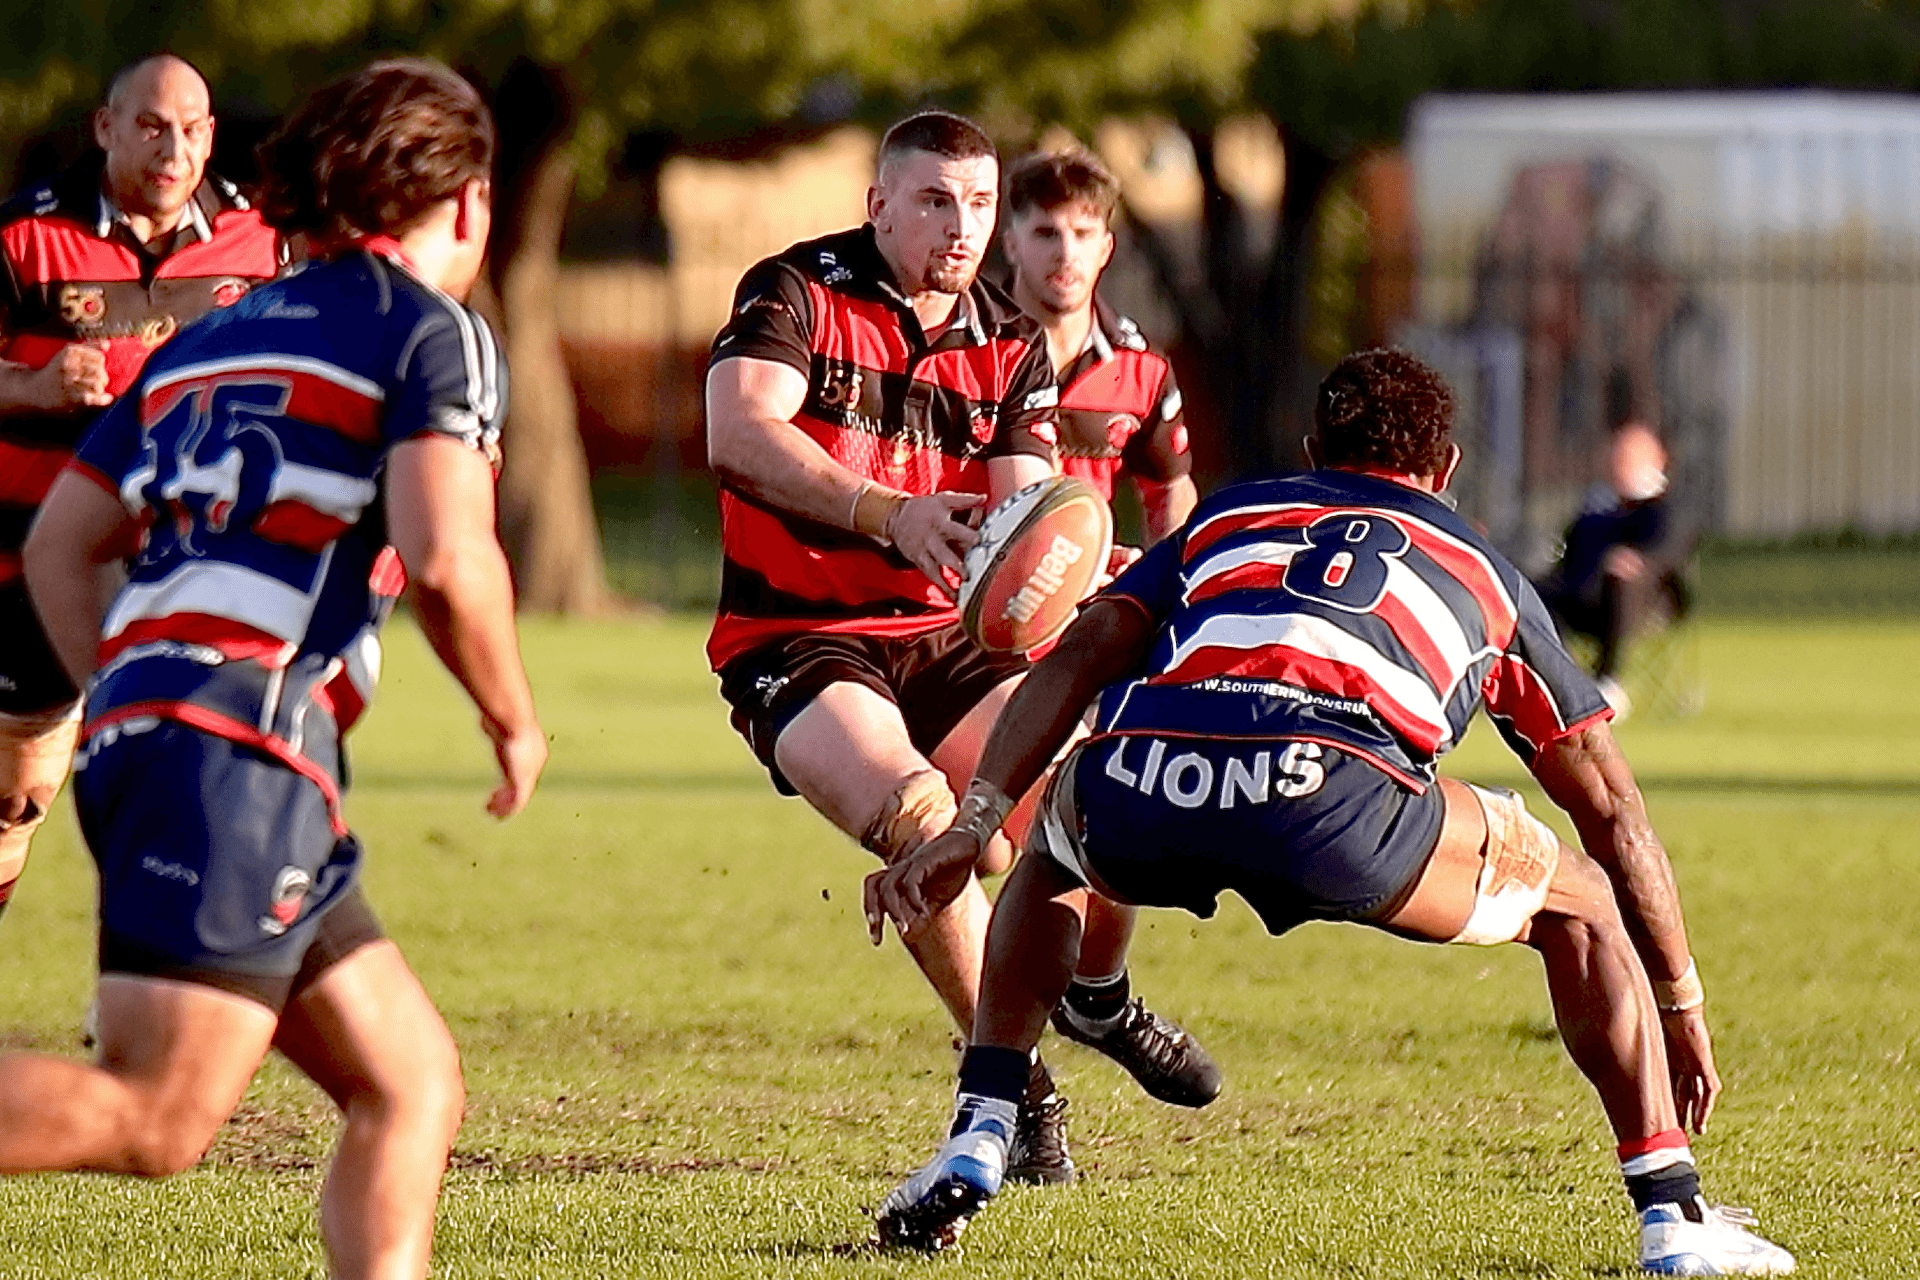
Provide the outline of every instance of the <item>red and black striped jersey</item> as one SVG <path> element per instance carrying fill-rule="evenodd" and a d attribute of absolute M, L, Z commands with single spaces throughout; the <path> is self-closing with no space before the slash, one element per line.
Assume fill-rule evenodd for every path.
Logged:
<path fill-rule="evenodd" d="M 185 221 L 158 251 L 141 243 L 102 190 L 103 157 L 96 155 L 46 185 L 26 190 L 0 209 L 0 359 L 39 369 L 71 343 L 86 343 L 105 351 L 110 393 L 118 397 L 137 378 L 149 355 L 179 329 L 218 306 L 233 303 L 255 284 L 276 276 L 285 262 L 281 240 L 229 183 L 209 175 L 187 205 Z M 34 511 L 96 414 L 0 416 L 0 583 L 18 575 L 18 552 Z"/>
<path fill-rule="evenodd" d="M 1475 712 L 1483 707 L 1513 749 L 1530 763 L 1544 745 L 1611 714 L 1593 681 L 1566 652 L 1540 599 L 1523 576 L 1451 510 L 1422 490 L 1383 476 L 1325 469 L 1305 475 L 1229 486 L 1202 503 L 1184 528 L 1147 551 L 1107 592 L 1141 607 L 1159 627 L 1143 672 L 1102 692 L 1096 735 L 1135 734 L 1315 741 L 1357 754 L 1416 792 L 1432 784 L 1438 758 L 1457 746 Z"/>
<path fill-rule="evenodd" d="M 1060 452 L 1063 471 L 1090 483 L 1111 501 L 1118 474 L 1123 471 L 1141 480 L 1161 484 L 1191 473 L 1188 433 L 1182 417 L 1182 398 L 1167 359 L 1152 349 L 1132 319 L 1114 313 L 1097 301 L 1087 347 L 1060 376 Z"/>
<path fill-rule="evenodd" d="M 840 464 L 869 480 L 919 496 L 942 491 L 987 492 L 987 459 L 1027 453 L 1051 460 L 1057 436 L 1057 387 L 1039 328 L 999 288 L 979 279 L 961 296 L 950 323 L 929 340 L 879 250 L 870 225 L 797 245 L 749 270 L 737 288 L 732 315 L 714 341 L 712 361 L 749 357 L 788 364 L 809 380 L 803 407 L 793 422 Z M 954 605 L 904 556 L 868 537 L 777 509 L 724 482 L 721 494 L 723 559 L 721 597 L 707 652 L 716 670 L 749 649 L 799 632 L 824 631 L 893 636 L 917 634 L 956 621 Z"/>

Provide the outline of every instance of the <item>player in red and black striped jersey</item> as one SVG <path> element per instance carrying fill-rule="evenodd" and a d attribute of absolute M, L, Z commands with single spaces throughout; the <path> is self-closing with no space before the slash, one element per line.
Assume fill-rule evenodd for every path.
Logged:
<path fill-rule="evenodd" d="M 1197 500 L 1181 395 L 1166 357 L 1152 349 L 1134 322 L 1109 310 L 1098 298 L 1097 286 L 1115 248 L 1110 223 L 1119 195 L 1118 181 L 1091 154 L 1074 151 L 1033 154 L 1014 166 L 1007 181 L 1008 225 L 1002 241 L 1014 272 L 1010 289 L 1016 301 L 1044 329 L 1050 360 L 1060 385 L 1059 451 L 1064 472 L 1090 482 L 1111 501 L 1120 474 L 1131 476 L 1145 509 L 1147 541 L 1156 542 L 1185 523 Z"/>
<path fill-rule="evenodd" d="M 1101 304 L 1096 289 L 1115 247 L 1110 222 L 1119 197 L 1119 183 L 1092 154 L 1078 151 L 1030 154 L 1011 169 L 1007 183 L 1008 220 L 1002 243 L 1013 270 L 1011 293 L 1026 313 L 1040 324 L 1060 390 L 1059 452 L 1063 471 L 1090 483 L 1111 502 L 1120 475 L 1131 477 L 1143 505 L 1147 541 L 1157 543 L 1184 524 L 1197 502 L 1181 396 L 1168 361 L 1149 346 L 1135 324 Z M 1053 1019 L 1060 1033 L 1087 1044 L 1135 1033 L 1152 1015 L 1129 1001 L 1131 987 L 1126 960 L 1135 915 L 1130 908 L 1102 909 L 1083 937 L 1077 972 Z M 1218 1088 L 1218 1073 L 1198 1046 L 1188 1041 L 1181 1055 L 1186 1074 L 1207 1098 Z M 1139 555 L 1133 548 L 1115 547 L 1111 570 L 1116 572 Z"/>
<path fill-rule="evenodd" d="M 707 388 L 709 456 L 722 482 L 723 575 L 719 613 L 707 648 L 738 727 L 783 792 L 796 794 L 889 862 L 947 828 L 956 813 L 950 780 L 970 773 L 982 735 L 1027 667 L 1024 658 L 982 652 L 961 631 L 953 598 L 962 554 L 978 537 L 959 516 L 1054 473 L 1057 389 L 1038 326 L 977 272 L 995 227 L 999 171 L 994 146 L 971 121 L 929 111 L 900 122 L 884 137 L 864 227 L 798 245 L 756 266 L 741 280 L 731 318 L 716 338 Z M 961 1028 L 972 1026 L 988 906 L 977 882 L 904 942 Z M 1050 1081 L 1036 1059 L 1015 1170 L 1039 1181 L 1070 1178 Z M 995 848 L 996 870 L 1011 856 L 1004 842 Z"/>
<path fill-rule="evenodd" d="M 77 692 L 48 645 L 20 578 L 20 551 L 34 513 L 95 414 L 131 385 L 151 352 L 180 328 L 279 272 L 283 259 L 281 241 L 228 183 L 205 173 L 214 127 L 207 87 L 197 71 L 178 58 L 163 54 L 134 63 L 116 77 L 92 124 L 100 150 L 52 183 L 27 190 L 0 210 L 0 909 L 4 906 L 25 862 L 32 832 L 65 778 L 74 743 Z"/>

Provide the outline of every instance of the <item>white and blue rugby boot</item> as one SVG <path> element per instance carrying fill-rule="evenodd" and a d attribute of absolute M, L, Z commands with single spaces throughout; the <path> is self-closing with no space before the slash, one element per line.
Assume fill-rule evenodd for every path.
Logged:
<path fill-rule="evenodd" d="M 1749 1229 L 1757 1223 L 1750 1211 L 1729 1206 L 1713 1207 L 1697 1196 L 1691 1206 L 1668 1203 L 1650 1205 L 1641 1215 L 1641 1241 L 1639 1265 L 1647 1273 L 1672 1276 L 1787 1275 L 1796 1270 L 1793 1255 Z"/>
<path fill-rule="evenodd" d="M 958 1100 L 949 1138 L 934 1158 L 887 1196 L 876 1215 L 876 1236 L 880 1246 L 934 1253 L 954 1243 L 973 1216 L 999 1191 L 1005 1177 L 1008 1149 L 1014 1135 L 1018 1109 L 1016 1103 L 963 1093 Z"/>

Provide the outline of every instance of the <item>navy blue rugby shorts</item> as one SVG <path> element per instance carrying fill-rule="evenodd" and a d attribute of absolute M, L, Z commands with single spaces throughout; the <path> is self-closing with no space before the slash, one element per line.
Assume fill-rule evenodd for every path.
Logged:
<path fill-rule="evenodd" d="M 1408 895 L 1437 843 L 1445 806 L 1437 786 L 1416 795 L 1364 760 L 1321 743 L 1130 736 L 1100 739 L 1080 748 L 1071 764 L 1071 795 L 1049 794 L 1046 815 L 1079 827 L 1068 839 L 1094 876 L 1122 898 L 1137 905 L 1181 908 L 1204 918 L 1214 914 L 1219 894 L 1230 890 L 1245 899 L 1275 936 L 1311 919 L 1364 920 L 1388 916 Z"/>
<path fill-rule="evenodd" d="M 246 746 L 167 720 L 137 720 L 96 733 L 77 755 L 74 791 L 81 827 L 99 873 L 100 971 L 195 982 L 252 998 L 277 1012 L 331 964 L 384 935 L 356 886 L 361 851 L 353 837 L 334 833 L 325 799 L 314 782 Z"/>

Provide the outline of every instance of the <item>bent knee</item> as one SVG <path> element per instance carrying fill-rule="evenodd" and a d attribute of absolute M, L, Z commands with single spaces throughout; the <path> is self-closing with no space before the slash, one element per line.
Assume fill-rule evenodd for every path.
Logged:
<path fill-rule="evenodd" d="M 218 1123 L 209 1124 L 197 1117 L 192 1119 L 176 1118 L 138 1123 L 132 1128 L 122 1153 L 121 1170 L 130 1175 L 147 1178 L 165 1178 L 184 1172 L 198 1164 L 212 1146 L 219 1127 Z"/>
<path fill-rule="evenodd" d="M 457 1049 L 444 1029 L 436 1028 L 437 1034 L 408 1059 L 405 1068 L 366 1083 L 346 1100 L 347 1115 L 443 1133 L 449 1142 L 463 1121 L 466 1098 L 463 1073 Z"/>

